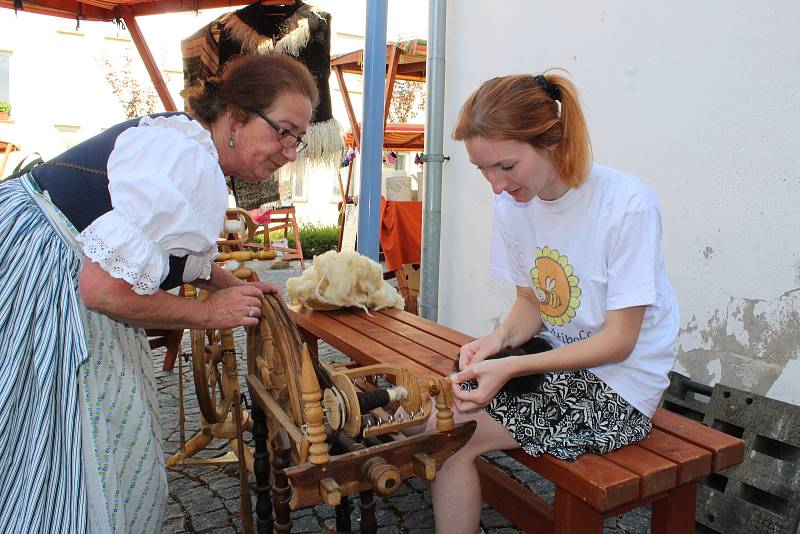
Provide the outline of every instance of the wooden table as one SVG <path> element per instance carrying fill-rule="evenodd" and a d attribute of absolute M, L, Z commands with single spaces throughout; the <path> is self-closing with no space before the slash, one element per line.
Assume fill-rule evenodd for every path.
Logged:
<path fill-rule="evenodd" d="M 652 503 L 652 534 L 694 533 L 697 480 L 743 461 L 744 441 L 659 408 L 653 420 L 654 430 L 645 440 L 603 456 L 586 454 L 574 462 L 566 462 L 547 455 L 534 458 L 517 448 L 508 454 L 555 484 L 555 502 L 551 505 L 499 469 L 483 461 L 478 462 L 484 500 L 526 532 L 552 532 L 577 534 L 602 533 L 604 519 Z M 395 308 L 369 314 L 359 310 L 316 312 L 304 307 L 290 307 L 290 314 L 301 329 L 312 353 L 316 354 L 318 339 L 325 341 L 361 365 L 388 363 L 403 365 L 419 376 L 440 376 L 449 374 L 461 346 L 474 338 Z"/>

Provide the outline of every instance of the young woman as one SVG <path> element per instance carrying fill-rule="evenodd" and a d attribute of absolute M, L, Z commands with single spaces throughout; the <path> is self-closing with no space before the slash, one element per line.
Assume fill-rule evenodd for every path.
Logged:
<path fill-rule="evenodd" d="M 643 439 L 652 428 L 650 419 L 667 384 L 679 322 L 675 295 L 666 276 L 660 245 L 662 231 L 658 201 L 650 188 L 630 173 L 592 164 L 590 140 L 573 83 L 558 74 L 504 76 L 487 81 L 465 101 L 452 136 L 464 142 L 469 157 L 492 187 L 495 215 L 490 266 L 494 275 L 516 285 L 516 298 L 504 322 L 495 331 L 462 347 L 454 394 L 457 420 L 475 419 L 479 426 L 468 444 L 445 462 L 432 487 L 437 532 L 478 532 L 481 498 L 475 458 L 489 451 L 521 447 L 531 455 L 549 454 L 571 461 L 586 452 L 602 454 Z M 520 346 L 536 334 L 548 340 L 554 349 L 539 354 L 486 359 L 506 347 Z M 533 392 L 515 396 L 499 390 L 510 378 L 545 372 L 544 381 Z"/>
<path fill-rule="evenodd" d="M 191 113 L 159 114 L 118 124 L 17 178 L 0 183 L 0 440 L 0 532 L 159 532 L 166 504 L 167 483 L 158 425 L 158 401 L 145 328 L 228 328 L 257 325 L 261 293 L 277 290 L 269 283 L 246 284 L 213 264 L 227 203 L 226 174 L 250 181 L 264 180 L 284 164 L 295 159 L 318 97 L 315 81 L 304 65 L 289 57 L 251 55 L 230 62 L 221 75 L 188 92 Z M 165 291 L 189 281 L 214 291 L 206 302 L 188 301 Z"/>

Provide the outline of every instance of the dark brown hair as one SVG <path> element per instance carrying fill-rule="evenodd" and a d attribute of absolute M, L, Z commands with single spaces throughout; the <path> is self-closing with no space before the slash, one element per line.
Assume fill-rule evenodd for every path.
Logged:
<path fill-rule="evenodd" d="M 453 133 L 454 140 L 463 140 L 475 137 L 500 140 L 515 140 L 528 143 L 538 149 L 554 148 L 551 154 L 557 175 L 566 183 L 573 187 L 580 185 L 587 177 L 591 166 L 591 143 L 575 86 L 564 76 L 548 73 L 542 81 L 531 75 L 514 75 L 495 78 L 484 83 L 466 100 L 461 109 Z M 559 105 L 552 96 L 556 94 L 560 103 L 560 116 Z"/>
<path fill-rule="evenodd" d="M 282 94 L 295 93 L 308 97 L 312 104 L 312 108 L 316 107 L 319 101 L 318 89 L 314 78 L 302 63 L 291 57 L 277 54 L 263 55 L 252 54 L 238 57 L 230 61 L 224 66 L 220 77 L 212 77 L 185 90 L 184 94 L 188 111 L 201 120 L 209 124 L 214 122 L 227 110 L 231 110 L 235 120 L 245 124 L 254 114 L 249 108 L 261 110 L 269 109 Z"/>

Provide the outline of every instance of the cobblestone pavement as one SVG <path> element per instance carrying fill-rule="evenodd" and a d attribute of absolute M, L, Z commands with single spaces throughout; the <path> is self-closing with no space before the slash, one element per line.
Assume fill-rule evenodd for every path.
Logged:
<path fill-rule="evenodd" d="M 220 467 L 211 465 L 180 465 L 168 471 L 170 495 L 162 533 L 240 533 L 239 504 L 239 481 L 236 463 Z M 377 499 L 376 516 L 379 534 L 434 534 L 434 525 L 430 495 L 421 479 L 413 478 L 405 482 L 397 494 L 385 499 Z M 167 458 L 180 449 L 178 366 L 171 372 L 162 371 L 164 352 L 161 348 L 153 355 L 158 385 L 164 453 Z M 312 533 L 333 532 L 335 528 L 334 508 L 322 504 L 292 513 L 293 533 Z M 550 483 L 502 453 L 491 453 L 487 458 L 552 503 L 554 491 Z M 649 509 L 643 508 L 607 521 L 605 530 L 607 534 L 641 534 L 649 532 Z M 186 440 L 198 431 L 200 417 L 193 386 L 191 364 L 184 362 L 183 369 Z M 480 523 L 487 534 L 510 534 L 520 532 L 505 518 L 484 504 Z M 276 282 L 283 288 L 287 279 L 300 274 L 299 264 L 292 268 L 260 271 L 261 279 Z M 211 458 L 220 456 L 229 450 L 226 440 L 216 439 L 204 450 L 197 454 L 195 458 Z M 331 347 L 323 344 L 320 348 L 320 358 L 325 361 L 343 361 L 343 355 Z M 235 333 L 239 353 L 244 354 L 244 333 L 241 329 Z M 353 500 L 352 527 L 358 531 L 358 504 Z M 240 358 L 240 376 L 245 377 L 245 359 Z M 188 353 L 188 334 L 184 339 L 183 349 Z M 247 389 L 242 382 L 242 392 Z"/>

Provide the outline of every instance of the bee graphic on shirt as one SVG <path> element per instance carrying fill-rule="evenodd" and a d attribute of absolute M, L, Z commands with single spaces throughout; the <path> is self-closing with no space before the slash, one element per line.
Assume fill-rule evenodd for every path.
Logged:
<path fill-rule="evenodd" d="M 553 308 L 558 308 L 562 303 L 560 298 L 555 290 L 556 284 L 556 280 L 550 277 L 546 277 L 544 281 L 544 289 L 535 287 L 534 286 L 533 290 L 536 297 L 540 304 Z"/>

